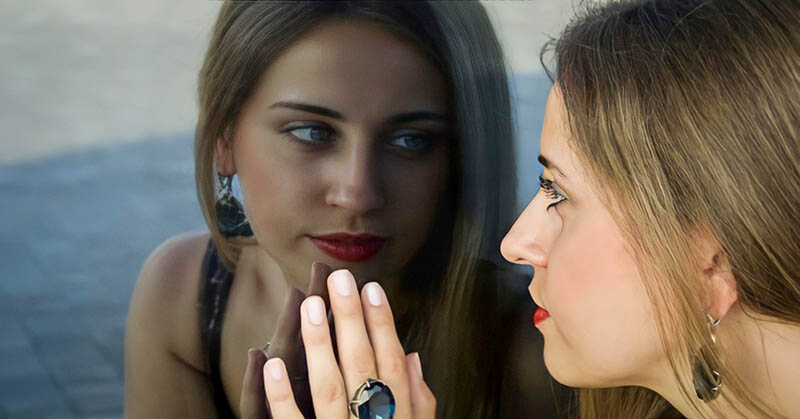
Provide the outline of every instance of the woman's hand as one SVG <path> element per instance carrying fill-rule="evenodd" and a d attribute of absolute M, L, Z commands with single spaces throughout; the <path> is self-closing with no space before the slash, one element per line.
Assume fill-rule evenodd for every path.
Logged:
<path fill-rule="evenodd" d="M 253 348 L 248 351 L 248 363 L 244 375 L 239 405 L 239 412 L 242 419 L 262 419 L 268 416 L 268 409 L 265 397 L 264 382 L 262 374 L 263 367 L 268 358 L 278 357 L 284 360 L 293 374 L 292 387 L 302 412 L 308 414 L 312 413 L 312 402 L 308 383 L 304 349 L 300 335 L 300 306 L 306 296 L 316 296 L 328 301 L 328 290 L 325 282 L 332 270 L 328 265 L 317 261 L 312 265 L 310 281 L 306 295 L 291 286 L 288 292 L 266 354 L 262 350 Z"/>
<path fill-rule="evenodd" d="M 435 398 L 424 381 L 418 354 L 414 353 L 406 356 L 395 331 L 393 317 L 383 289 L 376 283 L 367 283 L 359 296 L 354 278 L 347 270 L 339 270 L 330 275 L 327 281 L 339 358 L 338 364 L 334 351 L 324 300 L 317 296 L 307 297 L 301 306 L 301 330 L 306 353 L 313 404 L 317 417 L 346 419 L 352 416 L 347 405 L 358 389 L 368 378 L 380 380 L 389 386 L 394 396 L 396 409 L 394 417 L 398 419 L 415 418 L 433 418 L 435 414 Z M 295 402 L 285 363 L 279 358 L 272 358 L 265 363 L 263 371 L 265 389 L 273 417 L 278 419 L 303 417 Z"/>

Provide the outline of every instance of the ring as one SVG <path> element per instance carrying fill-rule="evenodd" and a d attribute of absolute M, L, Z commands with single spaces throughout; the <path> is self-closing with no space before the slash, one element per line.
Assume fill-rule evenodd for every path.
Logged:
<path fill-rule="evenodd" d="M 354 397 L 350 400 L 349 405 L 350 412 L 357 418 L 364 419 L 391 419 L 395 411 L 395 400 L 389 387 L 384 382 L 369 378 L 356 390 Z"/>

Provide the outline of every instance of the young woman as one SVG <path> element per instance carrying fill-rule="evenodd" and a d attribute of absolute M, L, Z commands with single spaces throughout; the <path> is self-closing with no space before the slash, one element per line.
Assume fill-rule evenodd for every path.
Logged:
<path fill-rule="evenodd" d="M 300 290 L 326 298 L 325 278 L 329 271 L 320 265 L 309 275 L 314 260 L 354 272 L 360 284 L 378 280 L 394 304 L 397 326 L 405 352 L 418 352 L 440 402 L 438 414 L 448 418 L 514 416 L 523 410 L 553 414 L 552 390 L 527 336 L 510 307 L 523 307 L 509 287 L 510 279 L 491 263 L 503 230 L 510 224 L 515 186 L 509 96 L 500 47 L 482 5 L 477 3 L 377 2 L 247 2 L 222 4 L 199 80 L 199 115 L 196 134 L 195 156 L 198 196 L 211 232 L 178 236 L 159 246 L 145 262 L 131 303 L 126 340 L 126 417 L 254 417 L 264 414 L 263 388 L 255 392 L 247 385 L 261 380 L 244 374 L 248 363 L 263 365 L 265 356 L 252 348 L 264 348 L 269 356 L 287 359 L 300 406 L 310 416 L 304 385 L 302 346 L 298 344 Z M 516 398 L 517 389 L 534 385 L 544 389 L 538 399 Z M 234 175 L 242 187 L 243 211 L 230 192 Z"/>
<path fill-rule="evenodd" d="M 800 196 L 800 5 L 795 1 L 722 0 L 616 2 L 594 9 L 569 25 L 555 47 L 557 77 L 548 102 L 541 140 L 541 161 L 545 166 L 540 190 L 503 241 L 502 253 L 510 261 L 534 266 L 536 272 L 528 291 L 540 308 L 535 318 L 545 340 L 544 361 L 557 381 L 580 389 L 581 418 L 655 417 L 678 413 L 687 417 L 800 417 Z"/>
<path fill-rule="evenodd" d="M 595 8 L 569 25 L 555 45 L 557 76 L 547 106 L 541 139 L 542 187 L 504 239 L 500 250 L 509 261 L 533 266 L 536 272 L 528 290 L 539 307 L 533 319 L 545 340 L 544 359 L 549 371 L 560 383 L 579 388 L 580 418 L 712 417 L 717 418 L 800 418 L 800 153 L 800 6 L 795 0 L 652 0 L 635 2 L 614 2 Z M 334 277 L 329 281 L 335 324 L 358 323 L 371 339 L 360 338 L 359 327 L 347 337 L 337 337 L 338 347 L 356 342 L 373 350 L 378 378 L 399 391 L 397 411 L 429 418 L 431 400 L 411 353 L 404 374 L 381 371 L 400 351 L 389 336 L 386 303 L 363 294 L 361 301 L 365 320 L 349 315 L 358 299 L 339 298 Z M 322 329 L 306 320 L 302 331 L 308 338 L 310 376 L 318 390 L 364 378 L 343 363 L 341 373 L 328 354 L 332 345 Z M 271 360 L 265 367 L 266 391 L 276 407 L 288 392 L 281 361 Z M 317 397 L 332 412 L 346 412 L 347 400 Z M 305 318 L 318 302 L 314 296 L 303 304 Z M 291 403 L 282 402 L 284 417 L 296 415 Z"/>

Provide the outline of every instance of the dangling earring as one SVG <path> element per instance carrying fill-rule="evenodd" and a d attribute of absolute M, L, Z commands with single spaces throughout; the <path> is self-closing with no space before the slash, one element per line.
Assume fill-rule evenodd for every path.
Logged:
<path fill-rule="evenodd" d="M 710 362 L 709 349 L 705 346 L 700 349 L 700 357 L 695 357 L 693 367 L 693 382 L 697 397 L 704 402 L 708 402 L 716 398 L 719 394 L 721 384 L 722 380 L 717 367 Z M 721 319 L 713 319 L 710 315 L 706 314 L 707 319 L 709 323 L 709 328 L 711 333 L 712 343 L 716 343 L 715 331 Z M 708 368 L 704 368 L 705 364 Z"/>
<path fill-rule="evenodd" d="M 233 195 L 232 186 L 233 176 L 224 176 L 218 173 L 219 191 L 218 189 L 216 204 L 217 226 L 220 231 L 225 238 L 236 236 L 252 236 L 253 234 L 245 213 L 241 204 Z"/>

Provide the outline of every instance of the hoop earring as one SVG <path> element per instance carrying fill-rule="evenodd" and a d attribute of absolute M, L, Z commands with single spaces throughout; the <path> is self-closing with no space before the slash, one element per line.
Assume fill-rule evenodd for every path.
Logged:
<path fill-rule="evenodd" d="M 712 358 L 709 356 L 710 350 L 705 346 L 700 349 L 700 357 L 695 357 L 693 365 L 693 382 L 697 397 L 704 402 L 708 402 L 716 398 L 719 394 L 722 381 L 718 368 L 709 361 Z M 715 333 L 721 319 L 713 319 L 710 315 L 706 314 L 711 335 L 712 343 L 716 344 L 716 338 Z"/>
<path fill-rule="evenodd" d="M 243 236 L 247 237 L 253 235 L 249 222 L 241 204 L 233 195 L 232 188 L 232 184 L 233 176 L 223 176 L 218 173 L 217 175 L 219 186 L 216 203 L 217 226 L 223 236 L 227 238 L 235 236 Z"/>

